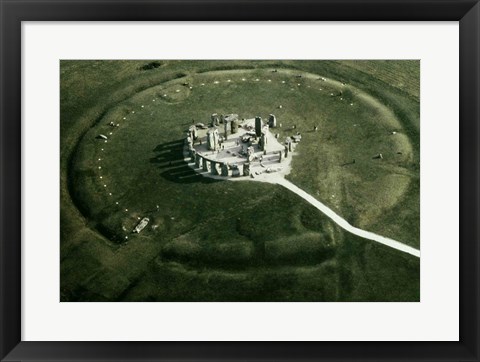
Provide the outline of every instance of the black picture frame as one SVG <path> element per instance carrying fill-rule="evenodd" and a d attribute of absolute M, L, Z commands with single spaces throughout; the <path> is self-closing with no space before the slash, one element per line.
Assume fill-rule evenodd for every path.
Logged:
<path fill-rule="evenodd" d="M 1 216 L 0 221 L 1 264 L 0 357 L 2 361 L 102 361 L 106 360 L 139 361 L 221 361 L 295 361 L 314 360 L 371 361 L 375 360 L 402 361 L 479 361 L 479 230 L 478 226 L 479 184 L 479 128 L 480 6 L 477 0 L 326 0 L 271 0 L 197 0 L 148 0 L 106 1 L 76 0 L 72 1 L 40 0 L 0 0 L 1 24 L 1 78 L 0 130 L 1 140 L 0 183 Z M 170 20 L 291 21 L 319 20 L 338 21 L 459 21 L 460 29 L 460 254 L 460 341 L 456 342 L 25 342 L 21 341 L 21 259 L 22 215 L 21 102 L 21 21 L 130 21 Z"/>

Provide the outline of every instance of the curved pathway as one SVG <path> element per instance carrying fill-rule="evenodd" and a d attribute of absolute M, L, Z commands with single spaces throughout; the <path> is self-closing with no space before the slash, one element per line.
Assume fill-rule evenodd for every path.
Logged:
<path fill-rule="evenodd" d="M 351 233 L 366 239 L 372 240 L 395 249 L 412 255 L 419 258 L 420 256 L 420 250 L 414 248 L 405 244 L 376 234 L 368 231 L 363 230 L 353 226 L 335 212 L 312 196 L 295 185 L 283 177 L 276 177 L 266 182 L 276 183 L 284 187 L 293 192 L 307 201 L 331 219 L 341 227 Z"/>

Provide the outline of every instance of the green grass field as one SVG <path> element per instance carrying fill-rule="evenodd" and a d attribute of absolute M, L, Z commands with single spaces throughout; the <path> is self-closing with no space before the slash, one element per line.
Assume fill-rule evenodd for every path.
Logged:
<path fill-rule="evenodd" d="M 216 181 L 196 174 L 184 163 L 182 151 L 185 132 L 192 121 L 208 123 L 212 113 L 238 113 L 243 119 L 274 113 L 282 127 L 275 130 L 283 138 L 299 130 L 303 137 L 296 149 L 288 179 L 330 207 L 355 226 L 390 237 L 419 249 L 419 61 L 61 61 L 61 301 L 419 301 L 419 259 L 348 233 L 298 196 L 279 186 L 255 182 Z M 138 235 L 131 233 L 139 218 L 150 217 L 149 226 Z M 99 134 L 108 135 L 108 142 L 98 138 Z M 383 159 L 373 158 L 381 152 Z"/>

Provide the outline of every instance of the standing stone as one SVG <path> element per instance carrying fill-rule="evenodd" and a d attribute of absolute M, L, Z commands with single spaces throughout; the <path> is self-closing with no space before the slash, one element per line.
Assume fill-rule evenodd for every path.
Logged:
<path fill-rule="evenodd" d="M 292 143 L 293 143 L 291 138 L 289 137 L 287 137 L 285 141 L 285 144 L 289 151 L 292 152 L 292 146 L 293 148 Z"/>
<path fill-rule="evenodd" d="M 244 163 L 243 166 L 243 175 L 246 176 L 250 176 L 250 163 Z"/>
<path fill-rule="evenodd" d="M 255 119 L 255 132 L 257 137 L 259 137 L 261 136 L 262 128 L 262 118 L 258 116 L 256 116 Z"/>
<path fill-rule="evenodd" d="M 195 155 L 195 167 L 197 168 L 201 168 L 203 164 L 202 161 L 203 160 L 201 156 L 197 153 Z"/>
<path fill-rule="evenodd" d="M 232 165 L 232 177 L 237 177 L 241 176 L 240 171 L 238 167 L 238 165 L 234 165 L 233 167 Z"/>
<path fill-rule="evenodd" d="M 239 174 L 238 175 L 238 176 L 242 176 L 243 175 L 243 171 L 244 167 L 242 164 L 237 166 Z"/>
<path fill-rule="evenodd" d="M 223 163 L 221 167 L 221 175 L 224 176 L 228 176 L 228 167 L 227 163 Z"/>
<path fill-rule="evenodd" d="M 267 145 L 267 135 L 264 133 L 262 133 L 259 144 L 260 148 L 262 151 L 266 151 Z"/>
<path fill-rule="evenodd" d="M 190 162 L 195 162 L 195 160 L 196 152 L 194 148 L 193 147 L 189 150 L 190 156 Z"/>
<path fill-rule="evenodd" d="M 207 159 L 203 159 L 203 171 L 208 172 L 209 170 L 209 163 L 210 163 Z"/>
<path fill-rule="evenodd" d="M 267 135 L 269 131 L 269 127 L 268 125 L 264 125 L 262 128 L 262 130 L 260 140 L 259 142 L 260 150 L 265 151 L 267 148 L 268 139 Z"/>
<path fill-rule="evenodd" d="M 216 128 L 212 128 L 208 130 L 207 135 L 207 149 L 217 151 L 215 150 L 219 149 L 219 136 L 218 131 Z"/>
<path fill-rule="evenodd" d="M 237 133 L 238 129 L 238 121 L 235 119 L 234 118 L 231 122 L 231 133 L 233 134 Z"/>
<path fill-rule="evenodd" d="M 279 163 L 283 162 L 282 161 L 282 153 L 280 150 L 279 155 Z"/>
<path fill-rule="evenodd" d="M 269 127 L 273 128 L 276 127 L 276 119 L 275 115 L 271 114 L 269 116 L 269 122 L 268 120 Z"/>
<path fill-rule="evenodd" d="M 218 115 L 219 114 L 215 113 L 211 115 L 211 123 L 212 127 L 217 126 L 219 124 L 219 120 Z"/>
<path fill-rule="evenodd" d="M 228 138 L 228 123 L 224 118 L 224 135 L 226 141 Z"/>
<path fill-rule="evenodd" d="M 190 137 L 193 139 L 191 140 L 196 140 L 198 138 L 197 129 L 195 125 L 193 125 L 189 127 L 189 129 Z"/>
<path fill-rule="evenodd" d="M 214 161 L 211 161 L 210 164 L 211 170 L 211 174 L 214 175 L 218 175 L 218 171 L 217 166 L 218 163 Z"/>
<path fill-rule="evenodd" d="M 247 148 L 247 156 L 248 162 L 254 161 L 253 160 L 255 156 L 254 149 L 254 148 L 255 147 L 251 146 Z"/>

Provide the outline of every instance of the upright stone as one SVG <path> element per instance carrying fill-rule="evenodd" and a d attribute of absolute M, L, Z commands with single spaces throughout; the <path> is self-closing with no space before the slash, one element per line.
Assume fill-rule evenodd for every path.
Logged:
<path fill-rule="evenodd" d="M 253 160 L 255 156 L 254 149 L 254 147 L 253 146 L 249 146 L 247 149 L 247 156 L 248 162 L 254 161 Z"/>
<path fill-rule="evenodd" d="M 289 151 L 292 152 L 292 146 L 293 148 L 292 143 L 293 143 L 291 138 L 289 137 L 287 137 L 285 141 L 285 144 Z"/>
<path fill-rule="evenodd" d="M 218 115 L 219 114 L 215 113 L 211 115 L 211 123 L 212 127 L 214 127 L 218 125 L 219 124 L 219 120 Z"/>
<path fill-rule="evenodd" d="M 231 122 L 231 133 L 233 134 L 237 133 L 238 129 L 238 120 L 234 119 Z"/>
<path fill-rule="evenodd" d="M 241 176 L 240 172 L 240 168 L 239 170 L 238 165 L 233 165 L 232 168 L 232 177 L 237 177 Z"/>
<path fill-rule="evenodd" d="M 219 149 L 219 136 L 217 128 L 212 128 L 208 130 L 207 135 L 207 149 L 209 150 L 213 150 L 215 151 Z"/>
<path fill-rule="evenodd" d="M 203 159 L 203 171 L 207 172 L 209 171 L 209 167 L 208 167 L 210 162 L 206 159 Z"/>
<path fill-rule="evenodd" d="M 266 126 L 263 126 L 259 143 L 260 149 L 263 151 L 267 151 L 268 137 L 267 135 L 269 131 L 269 127 L 268 125 L 264 125 Z"/>
<path fill-rule="evenodd" d="M 228 122 L 225 118 L 224 121 L 224 137 L 226 141 L 228 138 Z"/>
<path fill-rule="evenodd" d="M 189 150 L 190 152 L 191 162 L 196 162 L 196 151 L 193 147 Z"/>
<path fill-rule="evenodd" d="M 255 132 L 257 137 L 259 137 L 261 136 L 262 128 L 262 118 L 258 116 L 256 116 L 255 119 Z"/>
<path fill-rule="evenodd" d="M 276 126 L 276 119 L 275 115 L 271 114 L 269 116 L 269 121 L 268 123 L 271 128 L 277 127 Z"/>
<path fill-rule="evenodd" d="M 195 167 L 197 168 L 201 168 L 203 165 L 202 161 L 203 159 L 197 152 L 195 155 Z"/>
<path fill-rule="evenodd" d="M 210 161 L 211 174 L 214 175 L 218 175 L 217 162 L 213 161 Z"/>
<path fill-rule="evenodd" d="M 190 137 L 193 139 L 191 140 L 196 140 L 198 138 L 197 129 L 195 125 L 193 125 L 189 127 L 189 131 Z"/>
<path fill-rule="evenodd" d="M 242 176 L 243 174 L 244 167 L 243 164 L 241 164 L 237 166 L 239 174 L 238 176 Z"/>
<path fill-rule="evenodd" d="M 264 133 L 262 133 L 259 144 L 262 151 L 266 151 L 267 147 L 267 135 Z"/>
<path fill-rule="evenodd" d="M 224 122 L 228 124 L 229 124 L 231 134 L 236 133 L 238 128 L 237 123 L 238 125 L 238 114 L 229 114 L 224 117 Z"/>
<path fill-rule="evenodd" d="M 221 167 L 221 175 L 224 176 L 228 176 L 228 167 L 227 163 L 223 163 Z"/>
<path fill-rule="evenodd" d="M 243 175 L 246 176 L 250 176 L 250 163 L 244 163 L 243 166 Z"/>

